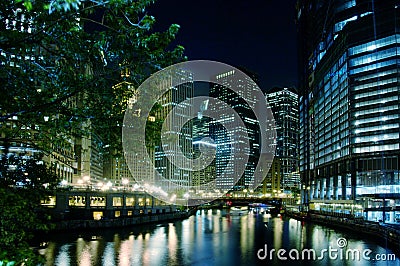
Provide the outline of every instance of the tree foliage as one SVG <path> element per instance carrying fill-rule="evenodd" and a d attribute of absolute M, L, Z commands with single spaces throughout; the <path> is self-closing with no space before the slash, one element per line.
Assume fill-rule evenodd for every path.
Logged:
<path fill-rule="evenodd" d="M 80 1 L 76 0 L 31 0 L 3 1 L 0 5 L 0 25 L 2 33 L 0 40 L 0 76 L 2 87 L 0 123 L 2 127 L 2 141 L 6 142 L 27 144 L 47 152 L 64 145 L 71 136 L 81 136 L 88 132 L 88 127 L 97 129 L 103 142 L 112 150 L 120 150 L 121 123 L 128 100 L 133 94 L 132 88 L 138 87 L 142 81 L 155 71 L 183 59 L 183 48 L 179 46 L 168 49 L 180 26 L 173 24 L 164 32 L 156 32 L 152 29 L 156 19 L 146 13 L 146 6 L 155 1 L 139 0 Z M 13 119 L 13 126 L 6 126 L 9 119 Z"/>
<path fill-rule="evenodd" d="M 41 207 L 40 203 L 42 199 L 53 194 L 59 180 L 55 175 L 41 160 L 41 158 L 29 158 L 22 156 L 2 154 L 0 158 L 0 210 L 1 208 L 0 217 L 0 261 L 7 262 L 15 262 L 17 266 L 23 263 L 26 265 L 36 265 L 41 259 L 29 246 L 27 241 L 31 238 L 34 231 L 45 231 L 52 227 L 51 216 L 48 209 Z"/>
<path fill-rule="evenodd" d="M 0 161 L 0 263 L 9 260 L 28 265 L 34 261 L 34 255 L 26 243 L 33 229 L 46 229 L 43 219 L 47 220 L 47 215 L 38 215 L 39 201 L 58 181 L 45 165 L 38 164 L 40 158 L 27 159 L 20 155 L 10 155 L 9 146 L 27 146 L 46 153 L 50 153 L 68 146 L 72 137 L 82 137 L 95 130 L 102 142 L 104 149 L 102 154 L 113 154 L 117 150 L 121 150 L 121 127 L 125 109 L 136 88 L 153 72 L 171 64 L 184 60 L 182 46 L 170 47 L 179 29 L 179 25 L 173 24 L 165 32 L 157 32 L 152 29 L 156 19 L 147 13 L 146 8 L 155 1 L 145 0 L 13 0 L 0 2 L 0 81 L 1 85 L 0 110 L 0 145 L 3 150 Z"/>
<path fill-rule="evenodd" d="M 0 187 L 0 206 L 2 210 L 0 213 L 0 235 L 1 239 L 0 244 L 0 262 L 13 262 L 17 265 L 25 264 L 26 265 L 35 265 L 43 259 L 29 247 L 28 241 L 32 236 L 32 232 L 39 230 L 47 230 L 50 225 L 47 221 L 43 221 L 50 217 L 47 215 L 43 215 L 43 213 L 39 216 L 36 209 L 37 207 L 37 201 L 31 201 L 28 199 L 32 199 L 31 190 L 21 189 L 12 189 Z"/>

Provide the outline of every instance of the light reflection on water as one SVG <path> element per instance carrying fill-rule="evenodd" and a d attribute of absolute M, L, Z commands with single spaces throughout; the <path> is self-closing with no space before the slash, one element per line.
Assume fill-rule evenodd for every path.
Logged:
<path fill-rule="evenodd" d="M 272 249 L 300 250 L 308 248 L 313 248 L 319 256 L 321 249 L 332 247 L 337 248 L 337 238 L 344 237 L 348 242 L 347 248 L 363 250 L 367 248 L 372 249 L 373 253 L 394 253 L 357 234 L 338 232 L 322 226 L 307 224 L 291 219 L 250 214 L 242 216 L 227 216 L 226 212 L 218 210 L 201 212 L 185 220 L 157 225 L 138 226 L 122 229 L 111 229 L 86 232 L 62 234 L 54 234 L 48 236 L 49 246 L 40 252 L 45 254 L 47 265 L 77 265 L 81 266 L 98 265 L 104 265 L 108 266 L 117 265 L 125 266 L 132 265 L 265 265 L 281 265 L 283 261 L 287 265 L 400 265 L 399 260 L 382 263 L 376 261 L 332 260 L 326 255 L 323 260 L 309 261 L 278 260 L 276 254 L 272 259 L 260 260 L 257 256 L 257 251 L 267 245 L 268 251 Z"/>

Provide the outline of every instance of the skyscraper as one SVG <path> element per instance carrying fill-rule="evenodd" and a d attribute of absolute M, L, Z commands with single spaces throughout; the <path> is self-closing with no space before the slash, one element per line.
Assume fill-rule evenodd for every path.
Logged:
<path fill-rule="evenodd" d="M 176 73 L 172 76 L 174 77 L 163 80 L 163 85 L 170 89 L 162 96 L 158 102 L 162 107 L 156 114 L 156 119 L 165 120 L 169 113 L 175 108 L 176 115 L 166 122 L 165 127 L 169 136 L 177 136 L 179 139 L 179 145 L 183 155 L 189 158 L 193 155 L 192 138 L 192 121 L 185 123 L 180 127 L 182 121 L 189 117 L 191 105 L 183 102 L 192 98 L 194 89 L 193 84 L 193 75 L 194 74 L 182 69 L 177 69 Z M 167 156 L 172 155 L 175 159 L 180 157 L 176 155 L 175 147 L 171 147 L 167 144 L 161 143 L 155 143 L 155 165 L 156 169 L 163 177 L 186 190 L 192 185 L 192 172 L 188 169 L 181 168 L 172 163 Z M 179 79 L 178 85 L 179 83 L 180 85 L 172 87 L 173 82 L 172 78 Z"/>
<path fill-rule="evenodd" d="M 376 219 L 379 215 L 383 220 L 392 219 L 397 213 L 383 214 L 374 208 L 385 203 L 384 197 L 389 197 L 389 193 L 400 193 L 399 176 L 399 61 L 400 57 L 399 12 L 400 3 L 396 1 L 356 0 L 325 1 L 311 0 L 300 0 L 297 6 L 297 17 L 299 29 L 300 109 L 300 171 L 305 191 L 303 200 L 307 202 L 318 199 L 351 200 L 356 203 L 365 198 L 364 206 L 369 206 L 368 212 L 365 216 L 369 219 Z"/>
<path fill-rule="evenodd" d="M 204 152 L 204 148 L 215 149 L 215 144 L 210 141 L 210 122 L 213 120 L 209 117 L 203 116 L 203 112 L 208 109 L 208 99 L 201 104 L 200 109 L 197 117 L 193 121 L 193 127 L 192 131 L 193 137 L 193 152 L 194 158 L 198 158 L 201 153 Z M 215 158 L 211 163 L 204 167 L 203 162 L 198 162 L 198 166 L 199 170 L 193 171 L 192 176 L 192 185 L 198 187 L 202 185 L 207 184 L 215 180 Z"/>
<path fill-rule="evenodd" d="M 258 101 L 251 93 L 258 90 L 256 83 L 248 77 L 237 78 L 235 70 L 230 70 L 229 72 L 217 74 L 215 78 L 220 84 L 214 84 L 210 89 L 210 97 L 216 98 L 228 104 L 240 117 L 243 121 L 245 127 L 239 125 L 233 116 L 227 115 L 219 121 L 215 119 L 211 124 L 211 133 L 217 147 L 216 154 L 216 172 L 217 176 L 221 176 L 223 171 L 234 173 L 234 167 L 237 167 L 238 163 L 229 163 L 229 159 L 234 142 L 240 143 L 246 140 L 249 141 L 250 147 L 246 150 L 242 152 L 249 156 L 243 175 L 236 184 L 233 175 L 226 175 L 227 178 L 217 179 L 216 187 L 232 187 L 237 190 L 245 189 L 253 183 L 254 172 L 257 164 L 259 151 L 259 126 L 253 111 L 243 98 L 233 91 L 228 88 L 232 87 L 241 88 L 243 92 L 248 94 L 244 96 L 250 101 Z M 230 137 L 226 130 L 221 124 L 222 122 L 235 124 L 235 129 L 236 133 Z M 220 106 L 216 108 L 224 108 L 226 107 Z M 220 113 L 224 112 L 222 109 Z"/>
<path fill-rule="evenodd" d="M 293 89 L 283 88 L 274 88 L 266 94 L 266 99 L 274 115 L 277 136 L 276 151 L 276 158 L 280 160 L 280 164 L 281 187 L 285 190 L 289 190 L 294 187 L 298 187 L 300 182 L 298 171 L 298 131 L 299 127 L 298 106 L 298 96 Z"/>

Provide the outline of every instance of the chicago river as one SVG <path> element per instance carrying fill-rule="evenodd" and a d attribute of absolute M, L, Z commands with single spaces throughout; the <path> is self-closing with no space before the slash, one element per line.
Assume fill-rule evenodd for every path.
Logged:
<path fill-rule="evenodd" d="M 352 232 L 339 231 L 318 225 L 299 221 L 281 216 L 272 216 L 268 214 L 252 214 L 231 215 L 225 210 L 202 210 L 184 220 L 168 222 L 160 224 L 143 225 L 114 229 L 98 229 L 80 232 L 56 233 L 40 238 L 47 245 L 42 248 L 38 251 L 46 256 L 46 265 L 180 265 L 329 265 L 400 265 L 399 255 L 389 248 L 386 243 L 377 243 L 372 239 L 366 236 Z"/>

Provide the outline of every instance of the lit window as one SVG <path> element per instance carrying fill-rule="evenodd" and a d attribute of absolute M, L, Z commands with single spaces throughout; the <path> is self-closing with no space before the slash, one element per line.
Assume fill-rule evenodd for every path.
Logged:
<path fill-rule="evenodd" d="M 366 50 L 369 51 L 375 50 L 377 47 L 375 44 L 372 44 L 368 46 Z"/>
<path fill-rule="evenodd" d="M 113 197 L 113 206 L 122 206 L 122 197 Z"/>
<path fill-rule="evenodd" d="M 101 211 L 94 211 L 93 214 L 93 219 L 96 220 L 101 220 L 103 217 L 103 212 Z"/>

